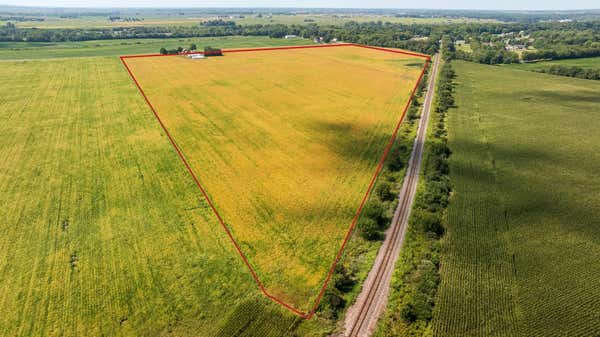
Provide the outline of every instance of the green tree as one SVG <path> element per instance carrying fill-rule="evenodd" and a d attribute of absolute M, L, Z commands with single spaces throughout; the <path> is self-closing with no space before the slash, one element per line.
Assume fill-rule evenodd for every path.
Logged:
<path fill-rule="evenodd" d="M 379 227 L 376 221 L 370 218 L 366 217 L 362 217 L 359 220 L 357 225 L 361 235 L 364 239 L 372 241 L 377 240 L 381 238 L 381 234 L 379 230 Z"/>

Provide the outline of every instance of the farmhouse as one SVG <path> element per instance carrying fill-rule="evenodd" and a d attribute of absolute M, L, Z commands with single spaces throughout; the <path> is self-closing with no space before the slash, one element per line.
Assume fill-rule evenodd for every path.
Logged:
<path fill-rule="evenodd" d="M 283 38 L 287 39 L 291 39 L 299 37 L 296 35 L 285 35 L 286 36 Z"/>

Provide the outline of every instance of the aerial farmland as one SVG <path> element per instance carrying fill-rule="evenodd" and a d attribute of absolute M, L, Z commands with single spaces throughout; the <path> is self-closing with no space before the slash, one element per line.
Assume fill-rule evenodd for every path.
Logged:
<path fill-rule="evenodd" d="M 232 327 L 232 323 L 204 324 L 229 317 L 264 315 L 265 329 L 273 329 L 272 317 L 282 317 L 279 324 L 291 324 L 300 318 L 262 296 L 254 279 L 158 124 L 154 115 L 117 57 L 96 57 L 2 62 L 3 111 L 11 111 L 4 126 L 3 154 L 3 203 L 16 202 L 17 207 L 1 210 L 6 226 L 1 240 L 4 254 L 2 306 L 22 308 L 2 317 L 3 329 L 14 335 L 152 334 L 158 331 L 193 331 L 207 336 Z M 383 153 L 425 65 L 425 58 L 350 46 L 332 48 L 231 53 L 198 61 L 182 56 L 126 59 L 127 63 L 191 165 L 268 292 L 304 312 L 310 311 L 366 192 Z"/>
<path fill-rule="evenodd" d="M 457 0 L 438 10 L 432 0 L 412 4 L 427 9 L 389 8 L 400 4 L 387 0 L 358 1 L 350 9 L 333 0 L 307 1 L 246 2 L 243 9 L 233 0 L 210 2 L 136 0 L 112 8 L 109 0 L 0 0 L 0 337 L 600 337 L 600 178 L 600 13 L 589 0 L 573 0 L 567 3 L 537 0 L 481 2 L 476 6 L 505 9 L 475 10 Z"/>
<path fill-rule="evenodd" d="M 310 310 L 361 204 L 380 160 L 424 67 L 425 58 L 398 53 L 351 46 L 333 46 L 326 48 L 313 48 L 226 52 L 224 56 L 195 60 L 183 57 L 152 57 L 128 58 L 124 60 L 162 121 L 183 153 L 212 201 L 268 292 L 303 312 Z"/>

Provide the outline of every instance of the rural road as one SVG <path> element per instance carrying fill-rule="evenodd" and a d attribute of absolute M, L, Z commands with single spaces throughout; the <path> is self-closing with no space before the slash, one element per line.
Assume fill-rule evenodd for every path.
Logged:
<path fill-rule="evenodd" d="M 439 55 L 434 55 L 433 60 L 433 66 L 429 76 L 429 80 L 418 128 L 405 178 L 399 194 L 399 202 L 392 219 L 391 225 L 385 234 L 385 239 L 379 251 L 372 268 L 354 305 L 348 309 L 344 325 L 345 329 L 344 335 L 350 337 L 361 337 L 370 336 L 374 331 L 377 325 L 378 318 L 385 309 L 388 297 L 390 284 L 396 261 L 403 243 L 408 224 L 409 217 L 416 191 L 427 130 L 434 89 L 434 85 L 438 70 Z"/>

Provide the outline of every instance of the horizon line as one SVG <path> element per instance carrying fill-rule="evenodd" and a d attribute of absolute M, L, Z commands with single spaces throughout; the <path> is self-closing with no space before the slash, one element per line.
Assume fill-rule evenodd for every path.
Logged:
<path fill-rule="evenodd" d="M 596 8 L 574 8 L 568 9 L 564 8 L 544 9 L 499 9 L 471 8 L 450 8 L 432 7 L 428 8 L 394 7 L 305 7 L 301 6 L 297 7 L 283 6 L 254 6 L 250 7 L 238 6 L 181 6 L 124 6 L 120 7 L 108 6 L 64 6 L 42 5 L 22 5 L 0 4 L 0 8 L 6 7 L 21 8 L 54 9 L 111 9 L 115 10 L 126 9 L 171 9 L 175 10 L 180 9 L 238 9 L 242 10 L 255 9 L 276 9 L 281 10 L 285 9 L 292 10 L 367 10 L 400 10 L 423 11 L 441 10 L 442 11 L 469 11 L 492 12 L 563 12 L 586 11 L 600 11 L 600 7 Z"/>

